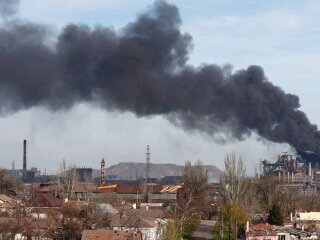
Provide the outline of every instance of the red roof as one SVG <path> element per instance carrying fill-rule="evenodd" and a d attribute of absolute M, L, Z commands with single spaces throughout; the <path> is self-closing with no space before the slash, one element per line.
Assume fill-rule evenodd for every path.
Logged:
<path fill-rule="evenodd" d="M 88 183 L 82 182 L 84 183 L 76 183 L 74 187 L 74 191 L 75 193 L 86 192 L 91 192 L 96 190 L 97 189 L 97 185 L 92 183 Z"/>
<path fill-rule="evenodd" d="M 260 224 L 252 225 L 250 226 L 250 230 L 255 231 L 269 231 L 273 229 L 272 226 L 272 225 L 261 223 Z"/>
<path fill-rule="evenodd" d="M 133 194 L 142 193 L 143 191 L 143 187 L 140 185 L 131 185 L 119 184 L 115 187 L 115 191 L 116 193 L 129 194 Z M 151 193 L 157 193 L 161 194 L 164 187 L 163 185 L 148 185 L 148 192 Z"/>
<path fill-rule="evenodd" d="M 51 192 L 57 189 L 57 185 L 49 184 L 41 184 L 38 189 L 37 191 L 39 192 L 46 193 Z"/>
<path fill-rule="evenodd" d="M 97 189 L 97 185 L 92 183 L 81 182 L 74 184 L 74 189 L 72 190 L 76 193 L 91 191 L 95 191 Z M 58 189 L 58 185 L 56 184 L 41 184 L 37 191 L 40 192 L 45 193 L 52 192 Z"/>
<path fill-rule="evenodd" d="M 163 218 L 165 213 L 161 210 L 155 210 L 133 209 L 129 209 L 125 211 L 125 213 L 120 217 L 118 213 L 112 214 L 110 214 L 111 218 L 110 217 L 111 221 L 110 225 L 113 227 L 117 227 L 146 228 L 154 228 L 156 223 L 157 222 L 155 222 L 157 218 Z"/>
<path fill-rule="evenodd" d="M 247 235 L 248 236 L 252 236 L 250 237 L 257 236 L 275 236 L 277 235 L 272 225 L 266 224 L 260 223 L 262 224 L 251 225 L 249 230 L 250 231 L 246 233 Z"/>
<path fill-rule="evenodd" d="M 71 206 L 77 209 L 81 209 L 83 206 L 87 206 L 88 204 L 88 202 L 84 201 L 68 200 L 68 201 L 63 203 L 64 206 Z"/>
<path fill-rule="evenodd" d="M 63 201 L 60 199 L 50 194 L 39 194 L 36 199 L 36 205 L 40 207 L 61 207 Z"/>
<path fill-rule="evenodd" d="M 141 232 L 137 231 L 125 230 L 121 231 L 111 230 L 85 230 L 82 232 L 82 236 L 81 240 L 102 240 L 106 239 L 111 240 L 142 240 L 142 237 Z"/>
<path fill-rule="evenodd" d="M 142 191 L 142 187 L 139 185 L 129 185 L 119 184 L 116 189 L 116 192 L 119 193 L 141 193 Z"/>

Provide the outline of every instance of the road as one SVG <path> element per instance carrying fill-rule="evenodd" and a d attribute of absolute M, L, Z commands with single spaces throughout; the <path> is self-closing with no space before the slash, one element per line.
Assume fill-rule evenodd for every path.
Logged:
<path fill-rule="evenodd" d="M 214 221 L 201 220 L 201 221 L 197 228 L 194 232 L 192 236 L 191 240 L 209 240 L 213 239 L 213 231 Z"/>

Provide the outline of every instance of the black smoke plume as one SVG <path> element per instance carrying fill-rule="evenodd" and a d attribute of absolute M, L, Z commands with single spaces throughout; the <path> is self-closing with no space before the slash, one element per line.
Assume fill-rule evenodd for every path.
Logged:
<path fill-rule="evenodd" d="M 85 25 L 66 25 L 54 43 L 50 45 L 49 30 L 41 25 L 14 20 L 2 24 L 0 31 L 0 108 L 2 114 L 8 114 L 12 112 L 36 106 L 44 106 L 52 110 L 67 109 L 80 102 L 98 103 L 108 109 L 133 112 L 138 116 L 145 116 L 161 114 L 185 129 L 202 131 L 214 136 L 218 132 L 226 133 L 234 138 L 242 139 L 254 132 L 266 139 L 280 143 L 288 143 L 297 149 L 310 150 L 320 154 L 320 138 L 316 125 L 311 124 L 305 114 L 299 110 L 299 100 L 297 96 L 285 92 L 267 80 L 261 67 L 255 65 L 233 73 L 229 67 L 221 67 L 209 64 L 197 67 L 186 64 L 191 46 L 191 36 L 180 31 L 181 20 L 177 8 L 163 1 L 156 1 L 150 9 L 137 17 L 136 21 L 117 31 L 102 26 L 93 28 Z M 2 1 L 2 7 L 6 8 L 7 1 Z"/>
<path fill-rule="evenodd" d="M 19 0 L 0 0 L 0 16 L 5 17 L 11 16 L 12 15 L 16 13 L 18 6 Z"/>

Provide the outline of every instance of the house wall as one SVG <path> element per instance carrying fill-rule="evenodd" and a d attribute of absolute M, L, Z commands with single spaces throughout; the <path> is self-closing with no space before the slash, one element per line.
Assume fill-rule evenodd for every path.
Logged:
<path fill-rule="evenodd" d="M 139 230 L 141 231 L 142 235 L 142 239 L 145 240 L 155 240 L 159 239 L 157 237 L 157 228 L 155 227 L 153 228 L 140 228 Z"/>
<path fill-rule="evenodd" d="M 154 200 L 173 200 L 177 199 L 177 195 L 174 193 L 163 193 L 159 194 L 149 194 L 149 199 Z M 115 195 L 122 199 L 128 199 L 133 200 L 137 199 L 140 200 L 144 199 L 144 194 L 126 193 L 128 194 L 118 193 Z"/>
<path fill-rule="evenodd" d="M 257 236 L 251 235 L 253 236 L 247 236 L 246 240 L 291 240 L 290 234 L 288 233 L 277 233 L 277 235 L 261 236 Z"/>
<path fill-rule="evenodd" d="M 278 236 L 274 235 L 276 236 L 249 236 L 245 239 L 248 240 L 278 240 Z"/>

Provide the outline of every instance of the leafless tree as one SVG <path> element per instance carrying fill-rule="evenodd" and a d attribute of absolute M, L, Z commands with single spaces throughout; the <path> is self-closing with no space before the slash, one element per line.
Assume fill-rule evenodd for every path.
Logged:
<path fill-rule="evenodd" d="M 181 201 L 177 203 L 174 210 L 167 213 L 167 221 L 164 227 L 164 230 L 161 235 L 160 240 L 177 240 L 182 239 L 183 235 L 187 235 L 191 233 L 199 223 L 199 208 L 195 202 L 189 197 L 187 201 Z"/>
<path fill-rule="evenodd" d="M 76 166 L 75 165 L 67 168 L 65 159 L 64 161 L 63 159 L 62 166 L 60 167 L 60 171 L 57 175 L 57 187 L 58 187 L 57 191 L 60 196 L 60 197 L 65 198 L 72 199 L 74 196 L 74 189 L 77 182 Z"/>
<path fill-rule="evenodd" d="M 0 169 L 0 193 L 6 193 L 6 191 L 13 189 L 17 190 L 18 188 L 19 190 L 21 189 L 21 185 L 16 178 L 12 177 L 9 173 L 7 169 Z"/>
<path fill-rule="evenodd" d="M 161 239 L 165 240 L 173 239 L 171 240 L 180 239 L 183 235 L 187 235 L 191 233 L 197 225 L 200 219 L 201 213 L 206 210 L 208 198 L 207 199 L 208 191 L 208 179 L 204 168 L 202 162 L 197 161 L 193 166 L 190 161 L 186 161 L 183 173 L 183 189 L 178 198 L 173 210 L 168 213 L 168 220 L 162 233 Z"/>
<path fill-rule="evenodd" d="M 117 224 L 119 224 L 119 225 L 114 227 L 119 227 L 120 230 L 124 229 L 128 229 L 128 228 L 136 230 L 139 229 L 140 225 L 142 221 L 141 217 L 140 217 L 135 209 L 132 209 L 132 206 L 121 200 L 117 198 L 114 198 L 112 204 L 113 208 L 114 207 L 116 211 L 113 218 L 118 220 Z"/>
<path fill-rule="evenodd" d="M 186 161 L 183 173 L 184 191 L 188 194 L 190 198 L 194 199 L 198 199 L 203 198 L 203 194 L 207 191 L 208 183 L 208 179 L 204 168 L 202 162 L 198 160 L 192 167 L 192 165 L 190 161 Z"/>
<path fill-rule="evenodd" d="M 93 193 L 93 190 L 92 177 L 86 174 L 85 177 L 85 188 L 84 197 L 84 201 L 90 201 L 92 197 Z"/>
<path fill-rule="evenodd" d="M 179 226 L 179 221 L 178 221 L 175 219 L 170 219 L 166 222 L 164 230 L 161 234 L 159 239 L 164 240 L 180 240 L 181 238 L 181 232 Z"/>
<path fill-rule="evenodd" d="M 227 202 L 232 202 L 236 203 L 242 200 L 248 188 L 248 181 L 246 175 L 246 168 L 241 158 L 236 159 L 236 155 L 233 151 L 232 153 L 226 155 L 224 163 L 225 163 L 225 169 L 223 174 L 221 178 L 221 183 L 223 188 L 223 192 L 222 192 L 224 197 Z"/>
<path fill-rule="evenodd" d="M 14 239 L 17 234 L 22 234 L 28 229 L 30 229 L 30 226 L 26 223 L 25 219 L 26 215 L 26 207 L 25 205 L 20 203 L 20 201 L 15 201 L 10 212 L 11 217 L 2 218 L 0 221 L 0 239 Z"/>
<path fill-rule="evenodd" d="M 183 184 L 184 182 L 182 196 L 179 197 L 178 202 L 181 205 L 186 205 L 189 201 L 193 207 L 197 207 L 197 212 L 204 216 L 204 215 L 208 215 L 209 210 L 210 206 L 210 201 L 209 193 L 208 180 L 206 172 L 203 166 L 202 162 L 198 161 L 192 166 L 189 160 L 185 164 L 183 175 Z"/>

